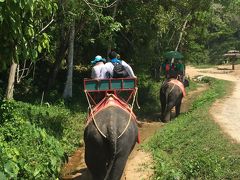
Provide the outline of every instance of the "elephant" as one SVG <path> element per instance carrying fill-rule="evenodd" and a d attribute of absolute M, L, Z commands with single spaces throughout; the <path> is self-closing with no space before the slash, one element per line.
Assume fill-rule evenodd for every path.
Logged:
<path fill-rule="evenodd" d="M 91 120 L 85 128 L 84 132 L 85 152 L 85 161 L 88 168 L 92 176 L 92 180 L 120 180 L 122 175 L 129 155 L 133 149 L 138 139 L 138 129 L 136 121 L 134 114 L 119 106 L 113 104 L 98 111 Z"/>
<path fill-rule="evenodd" d="M 186 95 L 185 92 L 185 88 L 187 84 L 183 83 L 176 79 L 169 79 L 165 81 L 164 81 L 160 89 L 160 93 L 161 111 L 161 118 L 163 122 L 167 122 L 171 120 L 171 110 L 174 106 L 175 107 L 176 117 L 180 114 L 180 110 L 182 101 L 182 98 Z"/>

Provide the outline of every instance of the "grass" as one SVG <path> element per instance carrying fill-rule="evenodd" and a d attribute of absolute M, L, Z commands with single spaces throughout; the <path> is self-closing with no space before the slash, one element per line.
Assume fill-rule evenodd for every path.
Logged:
<path fill-rule="evenodd" d="M 217 80 L 210 78 L 204 80 L 211 85 L 209 89 L 200 96 L 197 99 L 193 104 L 189 112 L 180 116 L 173 121 L 167 124 L 154 135 L 144 147 L 152 152 L 154 158 L 155 168 L 154 166 L 155 174 L 154 179 L 239 179 L 240 159 L 240 145 L 231 143 L 229 139 L 223 134 L 219 127 L 211 118 L 208 111 L 213 102 L 217 99 L 223 97 L 229 88 L 226 87 L 231 86 L 229 82 Z"/>

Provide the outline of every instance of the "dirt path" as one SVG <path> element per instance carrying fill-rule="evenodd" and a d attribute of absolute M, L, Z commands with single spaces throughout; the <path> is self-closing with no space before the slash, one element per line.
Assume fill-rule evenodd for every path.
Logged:
<path fill-rule="evenodd" d="M 140 144 L 136 144 L 136 145 L 128 160 L 128 162 L 122 179 L 124 180 L 125 179 L 130 180 L 132 179 L 137 180 L 141 178 L 141 179 L 150 177 L 152 173 L 150 164 L 147 164 L 152 161 L 151 156 L 148 154 L 140 150 Z M 74 153 L 72 157 L 69 158 L 69 162 L 66 164 L 62 170 L 62 178 L 60 179 L 69 180 L 91 180 L 90 177 L 89 173 L 86 166 L 84 162 L 84 148 L 80 148 Z M 141 125 L 141 127 L 139 127 L 141 142 L 145 141 L 148 137 L 152 136 L 155 132 L 155 131 L 163 126 L 163 124 L 158 121 L 158 122 L 151 121 L 144 119 Z M 144 168 L 144 171 L 139 169 Z M 147 165 L 147 169 L 145 165 Z"/>
<path fill-rule="evenodd" d="M 213 116 L 215 120 L 230 137 L 237 142 L 240 142 L 240 113 L 237 112 L 240 110 L 240 65 L 235 66 L 235 70 L 233 72 L 230 65 L 226 66 L 219 66 L 218 68 L 198 69 L 191 67 L 187 67 L 187 75 L 191 78 L 198 75 L 208 76 L 212 77 L 231 81 L 235 83 L 235 87 L 233 93 L 229 96 L 221 100 L 218 100 L 213 106 L 210 111 Z M 130 156 L 127 163 L 124 174 L 121 180 L 150 180 L 153 174 L 152 161 L 151 154 L 146 152 L 142 151 L 139 144 L 137 144 Z M 69 159 L 69 163 L 64 166 L 63 171 L 63 179 L 82 180 L 90 180 L 89 173 L 84 162 L 84 149 L 82 148 L 77 150 L 73 156 Z M 162 123 L 151 120 L 147 120 L 143 120 L 142 127 L 139 128 L 142 142 L 146 140 L 154 134 L 157 130 L 163 126 Z M 197 90 L 189 93 L 184 99 L 182 107 L 181 112 L 186 112 L 191 103 L 198 94 L 203 91 L 207 87 L 201 87 Z"/>
<path fill-rule="evenodd" d="M 217 101 L 213 106 L 210 111 L 216 121 L 223 129 L 227 133 L 234 139 L 239 142 L 240 138 L 240 115 L 237 110 L 240 110 L 240 70 L 240 65 L 235 66 L 236 68 L 233 72 L 231 69 L 231 65 L 226 66 L 219 66 L 218 68 L 198 69 L 191 67 L 187 67 L 187 76 L 192 78 L 198 75 L 202 75 L 227 80 L 236 83 L 234 91 L 232 95 L 222 100 Z M 122 180 L 137 180 L 139 179 L 144 180 L 150 180 L 153 174 L 152 163 L 152 159 L 150 154 L 139 149 L 140 148 L 135 148 L 128 161 Z M 207 86 L 203 86 L 195 91 L 189 93 L 186 98 L 183 99 L 183 103 L 182 105 L 181 112 L 186 112 L 198 94 L 205 90 Z"/>
<path fill-rule="evenodd" d="M 152 163 L 153 161 L 150 153 L 141 150 L 140 145 L 142 144 L 136 144 L 135 148 L 129 157 L 123 176 L 121 180 L 148 180 L 152 178 L 153 172 Z M 62 170 L 62 179 L 67 180 L 90 180 L 90 176 L 88 171 L 84 162 L 84 148 L 79 148 L 73 155 L 73 156 L 69 158 L 69 162 L 66 164 Z M 141 127 L 139 127 L 141 143 L 145 141 L 150 137 L 160 128 L 165 124 L 158 121 L 159 114 L 154 114 L 152 119 L 142 119 L 141 122 L 142 122 Z M 186 112 L 188 109 L 191 103 L 200 92 L 207 88 L 203 86 L 196 90 L 189 93 L 186 98 L 184 98 L 181 110 L 181 112 Z"/>
<path fill-rule="evenodd" d="M 210 76 L 211 77 L 232 81 L 235 85 L 233 92 L 230 96 L 226 97 L 215 102 L 210 111 L 213 116 L 215 121 L 219 124 L 223 131 L 231 137 L 235 142 L 240 143 L 240 112 L 239 114 L 240 106 L 240 65 L 235 65 L 235 71 L 231 70 L 231 65 L 224 65 L 214 68 L 202 69 L 198 69 L 191 67 L 187 67 L 187 74 L 191 77 L 198 75 Z"/>
<path fill-rule="evenodd" d="M 153 170 L 153 161 L 150 152 L 146 152 L 142 150 L 141 150 L 138 145 L 133 151 L 129 158 L 126 166 L 125 171 L 121 180 L 150 180 L 154 173 Z M 145 123 L 144 122 L 145 126 L 144 128 L 140 128 L 140 133 L 142 137 L 142 141 L 145 141 L 153 135 L 163 124 L 159 122 L 151 122 L 147 124 Z M 196 97 L 199 94 L 206 89 L 206 86 L 202 86 L 196 90 L 189 93 L 188 93 L 187 97 L 183 99 L 182 107 L 181 108 L 181 112 L 187 112 L 189 107 Z"/>

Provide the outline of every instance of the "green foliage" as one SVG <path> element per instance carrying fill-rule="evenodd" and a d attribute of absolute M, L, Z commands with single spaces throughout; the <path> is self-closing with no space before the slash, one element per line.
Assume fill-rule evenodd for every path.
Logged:
<path fill-rule="evenodd" d="M 71 154 L 75 149 L 81 145 L 81 141 L 83 134 L 83 119 L 86 117 L 84 113 L 75 114 L 75 115 L 69 113 L 71 112 L 63 107 L 65 106 L 38 106 L 20 102 L 10 101 L 2 101 L 0 107 L 0 149 L 1 153 L 0 162 L 0 176 L 8 178 L 40 179 L 54 179 L 58 178 L 61 166 L 63 162 L 64 153 Z"/>
<path fill-rule="evenodd" d="M 239 20 L 239 15 L 235 13 L 235 12 L 239 11 L 239 7 L 235 4 L 239 3 L 238 0 L 234 0 L 232 1 L 228 1 L 227 3 L 223 1 L 221 1 L 218 3 L 214 3 L 211 7 L 211 17 L 208 19 L 210 20 L 208 24 L 208 37 L 206 45 L 207 45 L 210 51 L 211 63 L 218 64 L 222 63 L 223 59 L 224 59 L 222 55 L 228 51 L 229 50 L 239 49 L 240 45 L 238 39 L 240 21 Z"/>
<path fill-rule="evenodd" d="M 189 112 L 180 116 L 173 121 L 167 124 L 148 142 L 147 146 L 153 153 L 155 165 L 155 179 L 229 179 L 227 178 L 234 179 L 238 177 L 238 171 L 240 163 L 239 150 L 239 145 L 231 143 L 221 132 L 220 128 L 209 117 L 208 110 L 211 104 L 218 98 L 222 97 L 229 89 L 230 83 L 212 79 L 207 77 L 206 81 L 211 84 L 210 88 L 200 96 L 197 99 L 193 104 Z"/>
<path fill-rule="evenodd" d="M 138 76 L 138 83 L 139 93 L 138 97 L 139 104 L 141 108 L 138 112 L 140 115 L 144 115 L 146 116 L 151 114 L 154 112 L 159 112 L 160 110 L 160 105 L 159 92 L 161 83 L 155 81 L 150 77 L 146 75 Z"/>
<path fill-rule="evenodd" d="M 0 36 L 1 43 L 0 47 L 1 61 L 1 68 L 6 66 L 8 64 L 13 60 L 16 62 L 20 62 L 25 59 L 33 61 L 37 59 L 38 53 L 42 53 L 42 49 L 49 49 L 49 35 L 45 33 L 41 33 L 44 24 L 48 24 L 48 19 L 51 15 L 55 13 L 57 6 L 55 2 L 51 0 L 46 0 L 24 1 L 5 1 L 1 2 L 0 15 L 0 27 L 1 31 Z"/>
<path fill-rule="evenodd" d="M 37 126 L 46 130 L 47 133 L 52 136 L 59 140 L 66 153 L 70 154 L 77 147 L 81 146 L 80 141 L 82 138 L 84 125 L 83 121 L 86 117 L 86 113 L 78 113 L 74 114 L 66 108 L 62 102 L 57 105 L 53 105 L 45 104 L 42 106 L 19 102 L 15 102 L 15 104 L 17 111 L 21 112 L 21 116 Z"/>
<path fill-rule="evenodd" d="M 60 171 L 60 166 L 62 163 L 62 159 L 64 151 L 62 147 L 58 141 L 53 137 L 48 135 L 44 129 L 35 126 L 25 119 L 20 116 L 21 112 L 16 110 L 16 105 L 12 102 L 2 101 L 0 107 L 1 114 L 0 131 L 0 151 L 1 155 L 0 160 L 0 168 L 1 176 L 10 179 L 22 178 L 25 179 L 40 179 L 48 177 L 50 179 L 56 179 Z"/>

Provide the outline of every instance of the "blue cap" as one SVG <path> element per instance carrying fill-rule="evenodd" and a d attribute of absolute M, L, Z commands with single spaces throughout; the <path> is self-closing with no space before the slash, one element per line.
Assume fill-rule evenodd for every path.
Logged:
<path fill-rule="evenodd" d="M 98 55 L 97 55 L 93 61 L 90 62 L 93 64 L 94 64 L 101 61 L 106 62 L 106 59 L 102 58 L 102 56 Z"/>

